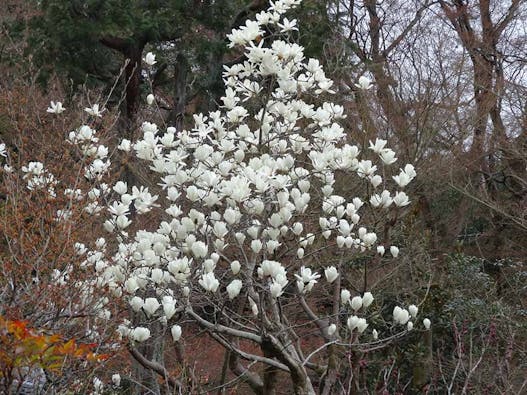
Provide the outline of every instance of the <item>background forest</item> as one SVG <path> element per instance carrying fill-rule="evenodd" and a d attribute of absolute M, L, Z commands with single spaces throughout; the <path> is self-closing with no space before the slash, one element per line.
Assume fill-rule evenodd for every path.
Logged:
<path fill-rule="evenodd" d="M 296 8 L 287 9 L 285 20 L 276 4 L 264 0 L 4 0 L 0 2 L 0 393 L 172 394 L 522 394 L 527 392 L 527 0 L 303 0 Z M 265 48 L 270 39 L 285 35 L 303 47 L 304 62 L 314 57 L 332 82 L 332 95 L 322 88 L 309 97 L 316 107 L 329 99 L 348 116 L 339 120 L 347 138 L 365 152 L 375 151 L 376 139 L 388 141 L 403 169 L 405 163 L 414 164 L 416 176 L 405 190 L 412 204 L 365 218 L 386 249 L 373 248 L 359 230 L 359 252 L 339 252 L 319 234 L 345 225 L 333 225 L 308 208 L 300 222 L 309 234 L 297 244 L 284 230 L 276 247 L 265 238 L 260 274 L 254 267 L 247 274 L 228 258 L 231 251 L 216 240 L 240 244 L 240 254 L 260 254 L 256 236 L 251 244 L 242 237 L 234 204 L 224 211 L 211 203 L 210 218 L 221 224 L 213 212 L 222 214 L 231 238 L 215 227 L 202 255 L 195 240 L 184 243 L 196 262 L 204 263 L 192 276 L 201 286 L 178 288 L 164 285 L 166 273 L 148 269 L 148 280 L 160 286 L 150 288 L 128 276 L 121 291 L 94 274 L 106 273 L 111 256 L 129 234 L 108 237 L 108 232 L 127 227 L 116 222 L 130 217 L 129 233 L 155 232 L 165 218 L 157 206 L 173 208 L 170 195 L 158 198 L 165 187 L 156 176 L 156 163 L 149 164 L 128 154 L 121 140 L 147 142 L 149 132 L 162 142 L 163 135 L 187 136 L 184 131 L 207 124 L 195 114 L 222 111 L 230 97 L 226 92 L 226 74 L 241 70 L 249 55 L 228 44 L 232 29 L 250 30 L 248 22 L 270 7 L 280 14 L 280 29 L 265 28 L 252 41 Z M 285 90 L 279 77 L 248 78 L 266 89 L 247 99 L 247 113 L 261 116 L 261 123 L 277 86 Z M 104 143 L 113 159 L 96 177 L 83 176 L 87 148 Z M 371 188 L 334 169 L 333 189 L 350 201 Z M 138 186 L 135 206 L 121 220 L 107 190 Z M 57 188 L 52 200 L 48 194 L 26 186 L 29 173 L 39 176 L 46 188 Z M 281 261 L 292 273 L 283 284 L 265 262 Z M 205 221 L 191 208 L 199 209 L 185 187 L 189 204 L 180 208 L 195 224 Z M 276 154 L 271 144 L 249 153 L 239 163 Z M 393 309 L 412 303 L 398 331 L 387 322 L 399 318 Z M 98 133 L 77 151 L 81 124 Z M 311 188 L 323 191 L 311 197 L 311 205 L 327 198 L 323 181 L 311 181 Z M 245 291 L 245 283 L 268 277 L 270 287 Z M 276 224 L 268 205 L 261 215 L 278 231 L 283 222 Z M 198 158 L 198 149 L 173 160 L 187 163 Z M 187 300 L 192 308 L 168 307 L 172 300 Z M 243 280 L 244 303 L 236 299 L 243 283 L 229 280 L 237 275 Z M 160 309 L 174 326 L 153 318 Z M 301 128 L 311 127 L 307 116 L 297 121 Z M 296 163 L 309 162 L 309 153 L 299 155 Z M 368 319 L 368 330 L 353 313 Z M 138 325 L 148 321 L 148 337 Z M 221 286 L 206 265 L 213 265 Z M 337 282 L 328 268 L 339 269 Z M 152 249 L 159 256 L 154 235 Z M 29 163 L 44 163 L 45 170 Z"/>

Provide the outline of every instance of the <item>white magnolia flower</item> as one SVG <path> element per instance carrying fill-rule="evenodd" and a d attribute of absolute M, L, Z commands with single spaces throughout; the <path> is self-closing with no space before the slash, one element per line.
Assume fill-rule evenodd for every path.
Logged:
<path fill-rule="evenodd" d="M 231 282 L 226 288 L 228 295 L 231 300 L 238 296 L 242 288 L 242 281 L 238 279 L 235 279 L 231 281 Z"/>
<path fill-rule="evenodd" d="M 263 246 L 262 242 L 258 239 L 251 241 L 251 248 L 254 253 L 259 253 L 261 250 Z"/>
<path fill-rule="evenodd" d="M 377 236 L 376 233 L 372 232 L 368 232 L 370 233 L 367 233 L 362 237 L 365 247 L 369 247 L 368 248 L 373 246 L 377 240 Z"/>
<path fill-rule="evenodd" d="M 294 276 L 300 281 L 304 283 L 308 283 L 312 282 L 316 283 L 317 281 L 321 276 L 321 275 L 316 272 L 313 273 L 311 269 L 303 266 L 300 269 L 300 275 L 295 274 Z"/>
<path fill-rule="evenodd" d="M 413 165 L 409 164 L 407 164 L 404 169 L 400 169 L 400 171 L 399 175 L 395 176 L 392 177 L 397 184 L 402 188 L 409 184 L 413 179 L 416 175 L 416 173 Z"/>
<path fill-rule="evenodd" d="M 176 312 L 176 302 L 173 298 L 172 296 L 168 295 L 167 296 L 163 296 L 162 301 L 163 313 L 167 320 L 170 320 Z"/>
<path fill-rule="evenodd" d="M 336 326 L 335 324 L 331 324 L 327 329 L 327 332 L 329 336 L 333 336 L 333 335 L 336 331 Z"/>
<path fill-rule="evenodd" d="M 385 251 L 385 247 L 383 246 L 377 246 L 377 253 L 382 256 L 384 255 Z"/>
<path fill-rule="evenodd" d="M 373 329 L 372 332 L 373 339 L 376 340 L 378 339 L 378 331 L 375 329 Z"/>
<path fill-rule="evenodd" d="M 142 342 L 146 340 L 151 337 L 150 330 L 147 328 L 141 327 L 137 327 L 133 329 L 132 329 L 129 334 L 130 339 L 138 342 Z"/>
<path fill-rule="evenodd" d="M 344 288 L 341 292 L 341 303 L 344 305 L 349 303 L 351 298 L 351 294 L 349 290 L 345 289 Z"/>
<path fill-rule="evenodd" d="M 209 273 L 204 274 L 200 280 L 198 281 L 201 286 L 207 291 L 214 292 L 216 292 L 219 286 L 219 282 L 215 277 L 213 272 L 209 272 Z"/>
<path fill-rule="evenodd" d="M 278 23 L 278 25 L 281 29 L 281 31 L 282 33 L 290 31 L 298 30 L 297 25 L 297 21 L 298 20 L 294 19 L 290 21 L 286 18 L 284 18 L 282 22 L 283 23 Z"/>
<path fill-rule="evenodd" d="M 426 330 L 429 330 L 431 325 L 431 323 L 430 319 L 426 318 L 424 319 L 423 320 L 423 324 Z"/>
<path fill-rule="evenodd" d="M 356 326 L 357 330 L 359 333 L 363 333 L 366 329 L 368 326 L 367 320 L 364 318 L 359 318 L 359 319 Z"/>
<path fill-rule="evenodd" d="M 382 177 L 379 175 L 375 175 L 369 179 L 373 187 L 375 188 L 382 184 Z"/>
<path fill-rule="evenodd" d="M 297 256 L 300 260 L 301 259 L 304 257 L 305 252 L 304 248 L 298 248 L 297 251 Z"/>
<path fill-rule="evenodd" d="M 121 382 L 121 376 L 117 373 L 112 375 L 111 379 L 114 386 L 119 387 Z"/>
<path fill-rule="evenodd" d="M 122 151 L 127 152 L 129 152 L 131 149 L 131 144 L 130 140 L 126 139 L 122 139 L 120 143 L 117 148 Z"/>
<path fill-rule="evenodd" d="M 369 149 L 370 149 L 377 154 L 379 154 L 383 151 L 385 146 L 387 143 L 387 141 L 382 139 L 377 138 L 374 144 L 372 141 L 369 141 Z"/>
<path fill-rule="evenodd" d="M 277 298 L 281 296 L 283 293 L 283 288 L 282 284 L 274 280 L 270 286 L 270 291 L 273 298 Z"/>
<path fill-rule="evenodd" d="M 417 316 L 418 311 L 418 307 L 412 304 L 408 308 L 408 310 L 411 316 L 414 318 Z"/>
<path fill-rule="evenodd" d="M 407 324 L 407 330 L 409 331 L 413 330 L 413 322 L 409 321 Z"/>
<path fill-rule="evenodd" d="M 294 234 L 298 236 L 299 235 L 301 234 L 303 230 L 303 226 L 302 223 L 297 222 L 293 224 L 292 230 Z"/>
<path fill-rule="evenodd" d="M 104 386 L 103 382 L 99 379 L 100 378 L 95 377 L 93 379 L 93 384 L 95 393 L 97 394 L 102 393 Z"/>
<path fill-rule="evenodd" d="M 372 195 L 370 199 L 370 203 L 373 207 L 378 208 L 388 208 L 393 202 L 393 200 L 390 195 L 390 191 L 385 190 L 380 194 L 376 194 Z"/>
<path fill-rule="evenodd" d="M 350 316 L 347 320 L 347 325 L 350 331 L 353 331 L 358 326 L 360 319 L 360 318 L 354 315 L 352 316 Z"/>
<path fill-rule="evenodd" d="M 115 224 L 118 228 L 122 230 L 128 227 L 128 226 L 133 222 L 126 217 L 127 216 L 121 215 L 119 216 L 118 216 L 115 222 Z"/>
<path fill-rule="evenodd" d="M 148 316 L 152 316 L 155 312 L 160 306 L 160 304 L 157 298 L 149 297 L 151 298 L 146 298 L 144 302 L 143 309 L 146 313 Z"/>
<path fill-rule="evenodd" d="M 235 275 L 236 275 L 240 272 L 241 268 L 241 264 L 240 263 L 238 260 L 233 260 L 230 265 L 232 273 Z"/>
<path fill-rule="evenodd" d="M 195 258 L 204 258 L 207 254 L 208 250 L 207 246 L 204 242 L 200 241 L 194 241 L 196 242 L 192 243 L 191 250 Z"/>
<path fill-rule="evenodd" d="M 132 308 L 135 312 L 139 312 L 143 306 L 144 304 L 144 300 L 141 298 L 137 296 L 134 296 L 130 301 L 129 303 Z"/>
<path fill-rule="evenodd" d="M 147 65 L 152 66 L 156 63 L 156 56 L 152 52 L 148 52 L 145 57 L 144 60 Z"/>
<path fill-rule="evenodd" d="M 393 150 L 389 149 L 383 149 L 379 154 L 380 157 L 382 161 L 385 165 L 390 165 L 396 162 L 397 158 L 395 157 L 395 153 Z"/>
<path fill-rule="evenodd" d="M 361 177 L 368 177 L 373 176 L 376 170 L 377 170 L 377 166 L 373 165 L 371 161 L 369 160 L 363 160 L 358 163 L 357 174 Z"/>
<path fill-rule="evenodd" d="M 364 76 L 361 76 L 359 79 L 357 84 L 355 84 L 356 87 L 360 89 L 367 90 L 371 89 L 373 85 L 372 86 L 371 81 L 368 77 Z"/>
<path fill-rule="evenodd" d="M 365 292 L 363 296 L 362 297 L 362 307 L 366 308 L 370 306 L 372 303 L 374 299 L 374 298 L 371 292 Z"/>
<path fill-rule="evenodd" d="M 399 254 L 399 248 L 396 246 L 391 246 L 390 248 L 390 252 L 393 257 L 396 258 Z"/>
<path fill-rule="evenodd" d="M 127 292 L 131 294 L 135 293 L 136 290 L 140 288 L 139 287 L 137 280 L 133 277 L 132 277 L 128 279 L 127 279 L 124 284 Z"/>
<path fill-rule="evenodd" d="M 152 105 L 155 101 L 155 96 L 152 94 L 148 94 L 146 98 L 146 100 L 148 105 Z"/>
<path fill-rule="evenodd" d="M 360 309 L 362 307 L 363 303 L 362 299 L 360 296 L 356 296 L 351 299 L 351 305 L 352 309 L 356 311 Z"/>
<path fill-rule="evenodd" d="M 403 192 L 397 192 L 393 198 L 393 203 L 398 207 L 402 207 L 406 206 L 411 203 L 410 202 L 408 196 Z"/>
<path fill-rule="evenodd" d="M 120 195 L 122 195 L 126 193 L 127 191 L 127 183 L 122 181 L 119 181 L 114 185 L 113 190 L 116 192 Z"/>
<path fill-rule="evenodd" d="M 337 270 L 334 266 L 327 267 L 324 271 L 325 276 L 328 282 L 331 283 L 336 280 L 339 275 L 338 271 Z"/>
<path fill-rule="evenodd" d="M 251 309 L 254 316 L 258 316 L 259 310 L 257 305 L 251 297 L 248 297 L 248 299 L 250 303 Z"/>
<path fill-rule="evenodd" d="M 93 104 L 92 107 L 90 107 L 84 108 L 84 111 L 88 113 L 90 115 L 97 117 L 102 117 L 102 113 L 106 110 L 104 109 L 101 110 L 99 107 L 99 104 Z"/>
<path fill-rule="evenodd" d="M 60 101 L 56 102 L 52 101 L 50 103 L 50 107 L 47 108 L 47 112 L 50 113 L 60 114 L 65 111 L 65 109 Z"/>
<path fill-rule="evenodd" d="M 398 306 L 396 306 L 393 311 L 393 318 L 395 322 L 401 325 L 406 325 L 410 318 L 410 316 L 409 312 L 405 309 L 403 309 Z"/>
<path fill-rule="evenodd" d="M 180 340 L 182 333 L 182 328 L 178 325 L 173 325 L 171 328 L 171 334 L 174 341 L 176 342 Z"/>

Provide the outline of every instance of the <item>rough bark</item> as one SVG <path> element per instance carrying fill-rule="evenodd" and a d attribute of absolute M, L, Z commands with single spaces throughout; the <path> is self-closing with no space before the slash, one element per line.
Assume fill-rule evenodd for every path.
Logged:
<path fill-rule="evenodd" d="M 125 117 L 127 129 L 130 129 L 134 124 L 137 113 L 139 101 L 140 79 L 140 75 L 142 58 L 142 54 L 147 41 L 143 37 L 125 39 L 111 36 L 100 38 L 101 43 L 106 46 L 121 53 L 128 61 L 125 67 L 125 111 Z M 127 135 L 127 138 L 132 137 Z"/>

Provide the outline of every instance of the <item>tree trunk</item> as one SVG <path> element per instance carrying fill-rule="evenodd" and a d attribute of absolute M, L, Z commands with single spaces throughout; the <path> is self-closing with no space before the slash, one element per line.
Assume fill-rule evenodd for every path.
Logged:
<path fill-rule="evenodd" d="M 108 36 L 100 39 L 101 43 L 106 46 L 121 53 L 127 60 L 124 77 L 125 79 L 125 107 L 124 116 L 121 120 L 123 125 L 124 137 L 131 139 L 133 135 L 132 131 L 135 123 L 138 109 L 139 101 L 140 83 L 142 55 L 146 42 L 145 38 L 136 37 L 125 39 L 117 37 Z"/>
<path fill-rule="evenodd" d="M 178 132 L 182 130 L 184 125 L 184 118 L 187 95 L 187 78 L 189 66 L 186 57 L 182 54 L 178 54 L 176 58 L 174 74 L 174 105 L 172 110 L 169 115 L 169 124 L 174 126 Z"/>

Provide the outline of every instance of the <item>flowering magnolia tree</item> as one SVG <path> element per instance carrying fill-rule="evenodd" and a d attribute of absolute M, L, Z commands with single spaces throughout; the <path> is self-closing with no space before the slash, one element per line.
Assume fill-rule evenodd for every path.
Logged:
<path fill-rule="evenodd" d="M 128 304 L 131 313 L 119 328 L 120 335 L 129 340 L 131 354 L 144 366 L 162 376 L 167 386 L 182 387 L 184 382 L 170 373 L 161 358 L 143 353 L 144 345 L 169 335 L 176 344 L 184 343 L 185 331 L 200 327 L 227 350 L 227 364 L 237 380 L 244 380 L 256 394 L 273 394 L 284 374 L 296 394 L 328 394 L 360 390 L 357 373 L 361 353 L 378 349 L 411 331 L 419 320 L 420 329 L 428 330 L 431 321 L 420 317 L 416 305 L 396 305 L 388 318 L 369 288 L 368 266 L 399 255 L 399 247 L 390 244 L 388 232 L 378 235 L 387 217 L 397 218 L 397 213 L 410 203 L 404 189 L 416 175 L 412 164 L 397 165 L 396 154 L 379 138 L 368 147 L 355 146 L 339 123 L 345 116 L 343 107 L 328 101 L 333 85 L 316 59 L 305 59 L 302 47 L 292 42 L 297 23 L 283 15 L 300 0 L 280 0 L 228 35 L 229 46 L 243 51 L 244 61 L 224 69 L 225 92 L 219 111 L 194 116 L 194 127 L 186 131 L 144 122 L 139 141 L 122 140 L 118 148 L 148 163 L 161 188 L 156 196 L 145 186 L 128 184 L 124 181 L 92 190 L 87 210 L 95 215 L 102 212 L 101 200 L 109 201 L 104 229 L 111 235 L 89 251 L 79 243 L 79 253 L 85 256 L 84 264 L 94 268 L 97 287 L 105 287 Z M 68 140 L 79 148 L 86 159 L 84 177 L 97 183 L 111 169 L 107 148 L 99 145 L 94 129 L 85 125 L 70 134 Z M 31 164 L 25 170 L 30 188 L 41 182 L 52 189 L 55 183 L 39 164 Z M 144 215 L 152 216 L 158 211 L 159 225 L 141 230 Z M 355 259 L 365 262 L 360 278 L 350 262 Z M 372 86 L 366 77 L 361 78 L 356 88 L 366 90 Z M 49 112 L 60 113 L 64 110 L 60 103 L 52 103 Z M 148 53 L 144 63 L 154 68 L 156 57 Z M 89 109 L 92 116 L 102 116 L 99 107 Z M 58 219 L 67 217 L 67 211 L 62 211 Z M 109 311 L 98 315 L 110 319 Z M 154 103 L 155 98 L 149 94 L 148 103 Z M 102 383 L 98 382 L 96 391 L 102 391 Z"/>

